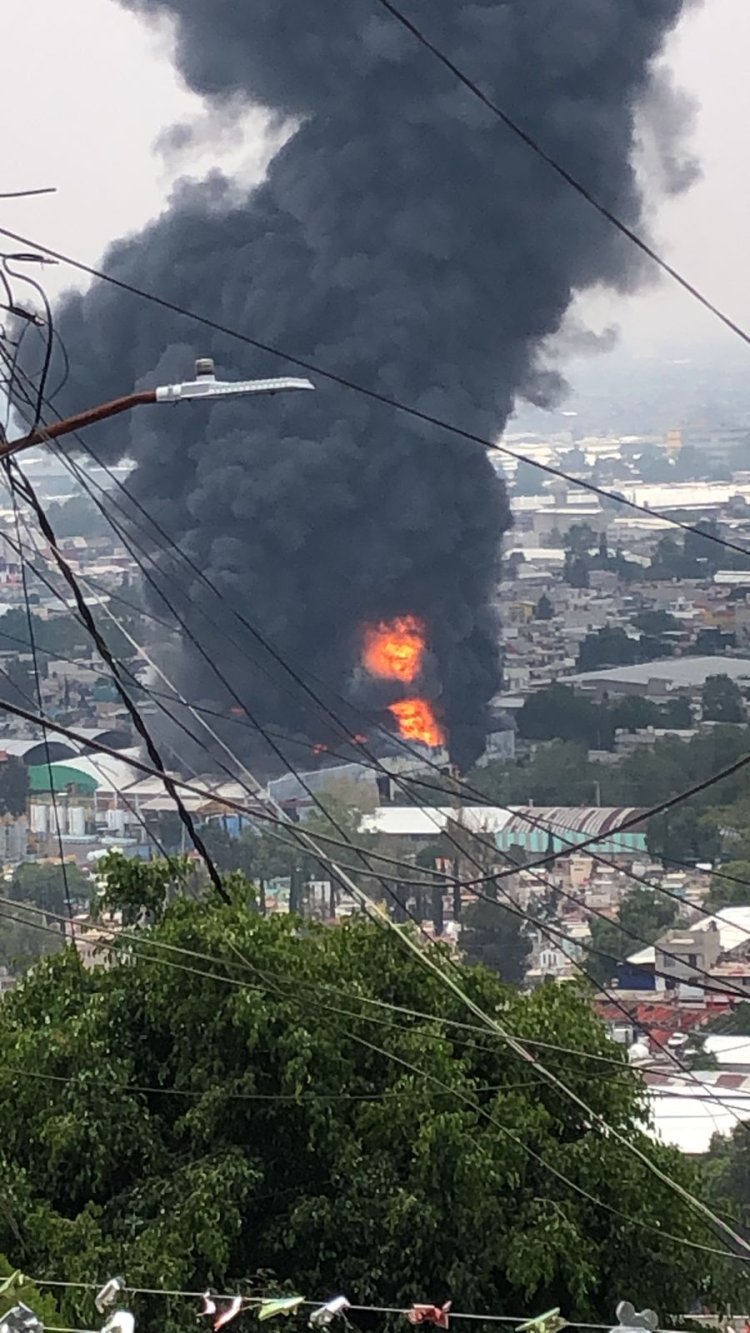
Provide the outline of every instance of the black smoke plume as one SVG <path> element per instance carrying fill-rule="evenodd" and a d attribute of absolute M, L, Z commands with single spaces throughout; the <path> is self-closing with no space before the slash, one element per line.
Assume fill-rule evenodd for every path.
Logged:
<path fill-rule="evenodd" d="M 117 276 L 483 435 L 498 436 L 518 394 L 539 395 L 550 380 L 538 363 L 539 347 L 557 332 L 575 294 L 598 283 L 628 290 L 644 277 L 638 253 L 475 100 L 373 0 L 125 0 L 132 11 L 174 20 L 176 63 L 190 86 L 205 96 L 225 128 L 227 108 L 255 103 L 299 122 L 260 186 L 248 194 L 220 174 L 178 188 L 164 214 L 139 235 L 114 244 L 103 267 Z M 307 680 L 325 683 L 327 702 L 340 709 L 357 665 L 362 623 L 410 612 L 424 619 L 430 637 L 430 691 L 447 726 L 454 758 L 465 765 L 483 746 L 488 702 L 499 683 L 499 631 L 493 610 L 500 539 L 510 520 L 505 492 L 483 451 L 319 379 L 316 394 L 195 409 L 150 408 L 91 434 L 97 452 L 135 457 L 134 492 L 202 570 Z M 677 187 L 684 184 L 668 89 L 653 65 L 684 7 L 680 0 L 406 0 L 407 13 L 480 84 L 629 225 L 642 227 L 643 202 L 633 162 L 640 104 L 659 117 L 655 139 Z M 140 385 L 190 378 L 194 355 L 213 355 L 226 376 L 290 373 L 291 368 L 98 282 L 88 293 L 67 297 L 57 319 L 74 367 L 64 407 L 79 407 Z M 330 727 L 274 662 L 184 568 L 159 552 L 166 587 L 186 611 L 196 635 L 263 723 L 326 740 Z M 176 670 L 188 696 L 232 703 L 206 662 L 183 640 Z M 233 649 L 204 612 L 234 635 Z"/>

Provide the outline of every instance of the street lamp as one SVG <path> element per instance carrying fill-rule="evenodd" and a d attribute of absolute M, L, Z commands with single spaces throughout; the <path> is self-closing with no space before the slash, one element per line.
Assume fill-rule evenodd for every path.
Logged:
<path fill-rule="evenodd" d="M 243 381 L 220 381 L 216 379 L 213 359 L 201 358 L 195 362 L 195 380 L 136 392 L 89 409 L 75 415 L 36 429 L 21 439 L 0 445 L 0 459 L 91 425 L 97 422 L 144 404 L 176 404 L 181 402 L 204 401 L 261 395 L 271 395 L 281 392 L 315 389 L 309 379 L 284 377 Z"/>

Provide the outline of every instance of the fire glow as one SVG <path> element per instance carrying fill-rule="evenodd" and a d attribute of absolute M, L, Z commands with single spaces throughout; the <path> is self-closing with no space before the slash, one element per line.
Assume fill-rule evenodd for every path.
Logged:
<path fill-rule="evenodd" d="M 413 682 L 420 673 L 426 646 L 425 628 L 416 616 L 406 615 L 365 629 L 363 656 L 363 664 L 371 674 L 379 678 Z"/>
<path fill-rule="evenodd" d="M 397 722 L 400 735 L 405 739 L 417 741 L 426 746 L 439 747 L 445 743 L 445 732 L 436 718 L 431 705 L 427 700 L 420 698 L 410 698 L 397 701 L 388 705 L 388 709 Z"/>
<path fill-rule="evenodd" d="M 410 684 L 417 680 L 422 671 L 427 644 L 425 627 L 418 617 L 409 614 L 365 628 L 362 661 L 366 669 L 375 677 Z M 437 719 L 431 704 L 424 698 L 412 697 L 394 701 L 387 706 L 402 738 L 436 748 L 445 744 L 445 731 Z"/>

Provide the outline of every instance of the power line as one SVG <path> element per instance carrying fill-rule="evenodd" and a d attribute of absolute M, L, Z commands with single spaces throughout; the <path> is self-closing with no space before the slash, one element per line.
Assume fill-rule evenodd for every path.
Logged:
<path fill-rule="evenodd" d="M 560 469 L 510 449 L 490 439 L 405 403 L 386 394 L 324 368 L 320 365 L 269 344 L 204 315 L 136 286 L 41 243 L 0 227 L 0 235 L 34 248 L 64 264 L 179 316 L 193 321 L 272 356 L 276 357 L 349 390 L 353 391 L 422 422 L 446 431 L 468 442 L 515 459 L 605 499 L 619 504 L 654 519 L 654 510 L 617 492 L 611 492 L 585 479 L 575 477 Z M 672 516 L 663 515 L 664 521 L 686 532 L 690 532 L 724 548 L 732 550 L 748 558 L 750 550 L 716 534 L 684 522 Z M 737 327 L 737 331 L 744 341 L 750 341 L 750 336 Z"/>
<path fill-rule="evenodd" d="M 521 141 L 602 217 L 732 332 L 750 346 L 750 334 L 728 316 L 679 271 L 665 260 L 654 248 L 612 211 L 587 187 L 567 169 L 528 132 L 505 111 L 472 79 L 451 59 L 410 19 L 390 0 L 376 1 L 425 48 Z"/>
<path fill-rule="evenodd" d="M 57 192 L 57 187 L 42 187 L 27 190 L 4 192 L 0 193 L 0 199 L 7 200 L 40 196 Z"/>
<path fill-rule="evenodd" d="M 73 908 L 67 866 L 64 853 L 61 824 L 53 772 L 51 766 L 51 754 L 48 729 L 44 725 L 42 731 L 49 782 L 49 792 L 55 826 L 65 901 L 70 921 L 71 936 L 72 934 Z M 35 635 L 28 589 L 26 564 L 21 560 L 21 574 L 27 626 L 32 656 L 33 671 L 38 707 L 41 715 L 45 713 Z M 4 470 L 11 493 L 16 537 L 20 544 L 20 524 L 18 498 L 12 470 L 14 466 L 14 461 L 9 459 L 4 462 Z"/>
<path fill-rule="evenodd" d="M 164 785 L 175 803 L 178 814 L 195 847 L 205 864 L 210 878 L 217 893 L 228 900 L 221 878 L 170 775 L 166 773 L 157 747 L 137 708 L 123 685 L 114 657 L 101 634 L 81 592 L 79 584 L 69 564 L 59 551 L 53 529 L 31 483 L 25 478 L 19 490 L 31 505 L 36 515 L 43 533 L 49 544 L 61 573 L 73 593 L 79 615 L 86 627 L 100 655 L 110 668 L 115 687 L 139 734 L 153 763 L 162 770 Z"/>
<path fill-rule="evenodd" d="M 386 885 L 384 883 L 384 888 L 386 888 L 386 892 L 390 892 L 390 891 Z M 420 930 L 421 928 L 421 924 L 417 920 L 417 925 L 420 926 Z M 334 870 L 335 873 L 336 871 L 336 866 L 333 866 Z M 314 799 L 314 797 L 312 792 L 310 792 L 310 795 L 311 793 Z M 279 753 L 278 750 L 277 750 L 277 753 Z M 280 754 L 280 758 L 281 756 L 281 754 Z"/>
<path fill-rule="evenodd" d="M 354 744 L 370 758 L 371 763 L 378 767 L 384 776 L 388 776 L 392 778 L 392 773 L 370 755 L 368 750 L 364 746 L 360 738 L 353 736 L 349 730 L 323 702 L 318 694 L 309 687 L 272 646 L 259 632 L 256 628 L 249 623 L 246 619 L 235 612 L 241 623 L 250 631 L 253 636 L 263 647 L 265 651 L 269 652 L 281 667 L 290 675 L 297 685 L 303 689 L 315 702 L 319 707 L 323 708 L 326 714 L 335 725 L 345 733 Z M 143 506 L 132 497 L 126 489 L 119 481 L 120 480 L 115 478 L 123 491 L 133 503 L 137 504 L 138 508 L 171 547 L 174 545 L 171 540 L 165 532 L 147 512 Z M 171 604 L 161 589 L 156 586 L 150 578 L 136 557 L 134 556 L 141 570 L 153 585 L 157 593 L 166 603 L 173 615 L 175 615 L 183 629 L 190 633 L 181 617 L 179 617 Z M 222 594 L 194 563 L 178 551 L 178 552 L 209 587 L 223 600 Z M 583 850 L 588 846 L 594 844 L 595 838 L 590 840 L 576 843 L 575 846 L 578 851 Z M 557 855 L 564 855 L 567 853 L 560 853 L 552 857 L 545 857 L 539 862 L 533 863 L 536 865 L 545 864 L 549 864 L 551 860 L 557 859 Z M 416 752 L 402 740 L 400 738 L 396 738 L 403 748 L 409 753 L 415 756 Z M 206 660 L 208 660 L 205 653 L 200 646 L 196 644 L 198 650 Z M 233 696 L 244 709 L 244 706 L 234 691 Z M 127 541 L 124 536 L 121 530 L 116 525 L 116 529 L 120 534 L 122 539 Z M 216 673 L 226 686 L 227 683 L 221 673 Z M 209 661 L 209 665 L 216 671 L 216 667 L 213 661 Z M 101 463 L 97 456 L 90 451 L 97 462 Z M 101 507 L 93 496 L 91 497 L 101 510 Z M 107 469 L 108 474 L 112 477 L 114 475 Z M 435 764 L 430 764 L 431 767 L 438 768 Z M 649 887 L 658 888 L 649 883 Z M 128 545 L 128 548 L 133 555 L 132 549 Z M 82 439 L 81 443 L 88 448 Z M 610 862 L 604 861 L 605 864 L 611 864 Z M 278 748 L 274 752 L 279 753 Z M 230 639 L 230 643 L 235 641 Z M 648 883 L 645 879 L 643 883 Z M 247 712 L 246 707 L 243 711 Z M 285 758 L 284 762 L 288 762 Z M 226 633 L 225 629 L 222 632 Z"/>
<path fill-rule="evenodd" d="M 726 1250 L 719 1250 L 684 1237 L 676 1237 L 645 1221 L 638 1220 L 598 1198 L 572 1180 L 551 1163 L 545 1159 L 498 1120 L 488 1111 L 458 1089 L 446 1084 L 440 1079 L 392 1052 L 387 1051 L 348 1030 L 349 1039 L 401 1066 L 449 1094 L 470 1108 L 474 1113 L 487 1120 L 497 1128 L 503 1136 L 511 1140 L 544 1169 L 593 1205 L 644 1229 L 654 1232 L 661 1240 L 671 1240 L 686 1246 L 746 1263 L 750 1260 Z M 209 973 L 199 973 L 210 979 L 232 981 L 227 977 L 216 977 Z M 198 970 L 171 963 L 180 970 L 194 972 Z M 332 1008 L 318 1002 L 317 1007 L 327 1010 Z M 266 988 L 279 993 L 277 984 Z M 166 959 L 145 959 L 165 964 Z M 428 1015 L 431 1020 L 439 1019 L 438 1015 Z M 303 1001 L 304 1008 L 309 1008 L 309 1001 Z M 234 984 L 247 985 L 236 981 Z"/>

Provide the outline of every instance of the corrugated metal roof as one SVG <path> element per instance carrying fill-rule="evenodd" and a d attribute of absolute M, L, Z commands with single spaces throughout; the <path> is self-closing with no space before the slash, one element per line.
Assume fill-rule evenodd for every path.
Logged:
<path fill-rule="evenodd" d="M 536 850 L 547 851 L 549 836 L 563 835 L 557 839 L 561 851 L 571 842 L 581 841 L 597 834 L 606 835 L 623 823 L 643 812 L 637 807 L 513 807 L 465 806 L 458 810 L 454 807 L 385 806 L 364 817 L 363 830 L 398 835 L 414 835 L 434 833 L 437 826 L 442 829 L 448 819 L 459 819 L 469 830 L 494 834 L 500 846 L 521 842 L 523 836 L 542 840 Z M 619 850 L 645 847 L 642 834 L 629 830 L 612 836 L 623 841 Z"/>
<path fill-rule="evenodd" d="M 647 686 L 650 680 L 656 679 L 685 687 L 701 687 L 709 676 L 724 674 L 735 680 L 750 678 L 750 658 L 715 656 L 686 657 L 661 659 L 633 666 L 617 666 L 584 673 L 580 673 L 561 678 L 562 683 L 583 684 L 611 681 Z"/>
<path fill-rule="evenodd" d="M 96 789 L 97 783 L 91 776 L 71 766 L 59 763 L 54 763 L 49 766 L 45 764 L 30 766 L 28 771 L 30 792 L 36 795 L 49 793 L 51 785 L 55 792 L 61 792 L 74 785 L 79 787 L 92 794 Z"/>

